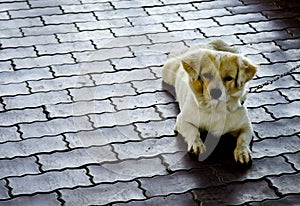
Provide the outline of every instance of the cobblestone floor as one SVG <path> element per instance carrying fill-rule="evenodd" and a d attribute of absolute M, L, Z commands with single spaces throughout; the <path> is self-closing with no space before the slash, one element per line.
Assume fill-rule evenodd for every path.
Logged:
<path fill-rule="evenodd" d="M 214 1 L 170 0 L 110 0 L 0 0 L 0 187 L 0 206 L 83 205 L 137 206 L 172 205 L 185 206 L 210 205 L 300 205 L 300 104 L 299 93 L 300 71 L 296 71 L 257 92 L 249 94 L 247 104 L 255 132 L 253 147 L 254 162 L 250 168 L 239 167 L 233 163 L 231 137 L 223 138 L 213 155 L 205 162 L 197 162 L 186 153 L 186 145 L 172 132 L 178 109 L 173 97 L 162 87 L 161 68 L 167 57 L 167 53 L 218 38 L 238 47 L 242 52 L 260 66 L 260 70 L 249 86 L 254 86 L 266 81 L 300 63 L 300 40 L 299 1 L 261 0 L 218 0 Z"/>

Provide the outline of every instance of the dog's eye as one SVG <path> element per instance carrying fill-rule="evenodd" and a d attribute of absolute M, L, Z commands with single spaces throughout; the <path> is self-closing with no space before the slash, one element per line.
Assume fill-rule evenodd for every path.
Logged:
<path fill-rule="evenodd" d="M 203 77 L 207 79 L 212 79 L 213 78 L 212 74 L 208 72 L 209 73 L 206 73 L 202 74 Z"/>
<path fill-rule="evenodd" d="M 234 79 L 232 78 L 234 77 L 228 76 L 224 78 L 224 81 L 232 81 Z"/>

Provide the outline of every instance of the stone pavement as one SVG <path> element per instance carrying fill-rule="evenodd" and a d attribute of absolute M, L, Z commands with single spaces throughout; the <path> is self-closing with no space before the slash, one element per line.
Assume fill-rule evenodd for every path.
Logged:
<path fill-rule="evenodd" d="M 300 63 L 300 40 L 299 1 L 265 0 L 219 0 L 213 1 L 169 0 L 0 0 L 0 169 L 0 206 L 80 205 L 141 206 L 168 205 L 188 206 L 201 205 L 300 205 L 300 104 L 299 93 L 300 71 L 296 71 L 255 93 L 250 93 L 246 102 L 255 132 L 253 147 L 254 162 L 250 168 L 237 166 L 233 161 L 232 150 L 234 145 L 230 136 L 224 136 L 214 154 L 205 162 L 197 162 L 186 153 L 186 145 L 174 134 L 173 129 L 178 108 L 174 99 L 161 84 L 161 68 L 167 57 L 167 53 L 218 38 L 238 47 L 241 51 L 260 66 L 260 70 L 249 86 L 254 86 L 266 81 Z"/>

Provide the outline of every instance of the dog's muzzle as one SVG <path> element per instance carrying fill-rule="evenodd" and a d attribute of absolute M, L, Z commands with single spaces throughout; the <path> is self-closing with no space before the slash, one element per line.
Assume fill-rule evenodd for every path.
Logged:
<path fill-rule="evenodd" d="M 212 99 L 217 99 L 221 97 L 222 93 L 222 91 L 220 89 L 216 88 L 214 90 L 213 88 L 210 92 L 210 95 Z"/>

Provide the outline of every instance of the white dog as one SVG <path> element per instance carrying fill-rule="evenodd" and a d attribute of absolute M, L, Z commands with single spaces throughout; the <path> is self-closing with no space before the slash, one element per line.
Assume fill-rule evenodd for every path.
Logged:
<path fill-rule="evenodd" d="M 162 74 L 164 82 L 175 87 L 176 96 L 180 109 L 180 113 L 177 117 L 175 129 L 182 135 L 187 143 L 189 151 L 199 155 L 206 152 L 206 147 L 200 137 L 199 129 L 207 131 L 214 136 L 219 137 L 224 134 L 229 133 L 237 137 L 237 144 L 234 153 L 234 157 L 237 162 L 244 163 L 248 163 L 251 159 L 250 145 L 253 133 L 252 127 L 248 117 L 246 107 L 241 104 L 245 95 L 245 83 L 253 78 L 257 70 L 257 66 L 251 63 L 248 59 L 241 55 L 237 54 L 236 50 L 220 40 L 215 40 L 205 45 L 198 45 L 177 53 L 170 54 L 166 63 L 163 68 Z"/>

